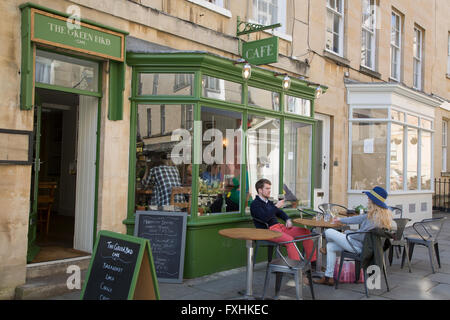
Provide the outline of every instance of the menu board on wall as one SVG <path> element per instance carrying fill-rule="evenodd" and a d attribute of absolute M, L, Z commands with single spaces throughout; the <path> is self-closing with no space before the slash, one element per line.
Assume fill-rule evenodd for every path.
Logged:
<path fill-rule="evenodd" d="M 179 283 L 183 281 L 184 258 L 185 250 L 186 228 L 187 214 L 184 212 L 145 211 L 144 211 L 136 211 L 135 230 L 134 235 L 143 238 L 148 239 L 151 245 L 152 253 L 157 277 L 160 282 L 175 282 Z"/>
<path fill-rule="evenodd" d="M 149 241 L 147 240 L 135 237 L 107 231 L 100 231 L 96 243 L 81 296 L 82 300 L 102 300 L 159 299 L 158 283 L 156 277 Z"/>

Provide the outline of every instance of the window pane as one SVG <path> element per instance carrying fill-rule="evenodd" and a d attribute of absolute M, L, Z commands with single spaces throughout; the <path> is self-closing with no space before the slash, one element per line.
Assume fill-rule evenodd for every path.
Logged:
<path fill-rule="evenodd" d="M 353 109 L 353 118 L 368 118 L 387 119 L 388 117 L 388 109 L 372 109 L 366 108 L 368 109 L 362 109 L 357 108 Z"/>
<path fill-rule="evenodd" d="M 98 63 L 58 54 L 40 50 L 36 50 L 35 79 L 36 82 L 83 90 L 94 92 L 98 91 L 98 71 L 99 67 Z"/>
<path fill-rule="evenodd" d="M 280 98 L 278 92 L 274 92 L 249 86 L 248 89 L 248 105 L 260 107 L 271 110 L 279 110 L 279 102 Z"/>
<path fill-rule="evenodd" d="M 386 184 L 386 169 L 387 125 L 384 123 L 352 123 L 352 143 L 351 188 L 357 190 L 364 190 L 371 189 L 377 185 L 385 188 Z"/>
<path fill-rule="evenodd" d="M 311 191 L 311 165 L 312 143 L 312 125 L 286 120 L 284 128 L 284 177 L 283 192 L 285 196 L 286 203 L 285 208 L 296 208 L 297 206 L 310 207 Z"/>
<path fill-rule="evenodd" d="M 408 128 L 407 154 L 407 186 L 408 190 L 417 190 L 418 188 L 417 174 L 418 162 L 418 129 Z"/>
<path fill-rule="evenodd" d="M 294 113 L 298 115 L 306 116 L 310 117 L 311 115 L 311 105 L 310 100 L 290 96 L 286 95 L 285 98 L 285 105 L 286 103 L 285 111 L 290 113 Z"/>
<path fill-rule="evenodd" d="M 432 122 L 429 120 L 421 119 L 421 127 L 427 129 L 432 129 Z"/>
<path fill-rule="evenodd" d="M 395 110 L 391 110 L 391 119 L 394 120 L 402 122 L 404 122 L 404 114 L 405 113 L 401 112 Z"/>
<path fill-rule="evenodd" d="M 137 210 L 186 211 L 190 213 L 190 203 L 192 175 L 190 160 L 190 139 L 192 131 L 192 126 L 193 112 L 193 105 L 146 105 L 140 104 L 137 113 L 136 162 L 136 185 L 135 204 Z M 186 144 L 187 141 L 189 147 L 183 150 L 186 161 L 176 161 L 172 154 L 175 146 L 180 143 L 180 136 Z M 175 187 L 186 187 L 185 193 L 177 193 L 183 190 L 172 190 Z M 174 192 L 174 202 L 171 201 L 172 191 Z M 148 129 L 149 124 L 152 130 Z"/>
<path fill-rule="evenodd" d="M 241 128 L 242 118 L 242 114 L 237 112 L 206 107 L 202 106 L 201 110 L 202 130 L 203 134 L 202 161 L 199 172 L 199 196 L 198 201 L 199 211 L 199 215 L 232 212 L 238 212 L 240 209 L 240 187 L 241 181 L 240 177 L 241 169 L 241 143 L 242 133 Z"/>
<path fill-rule="evenodd" d="M 417 123 L 419 123 L 418 121 L 418 117 L 409 115 L 407 115 L 407 123 L 412 125 L 416 126 L 420 125 Z"/>
<path fill-rule="evenodd" d="M 431 190 L 431 167 L 432 163 L 431 144 L 431 133 L 422 131 L 421 136 L 421 190 Z"/>
<path fill-rule="evenodd" d="M 391 124 L 391 138 L 390 173 L 390 187 L 391 191 L 403 190 L 403 154 L 403 150 L 404 130 L 404 126 L 396 124 Z"/>
<path fill-rule="evenodd" d="M 242 99 L 241 100 L 242 92 L 242 88 L 241 84 L 232 82 L 217 78 L 209 76 L 204 75 L 202 79 L 202 96 L 208 98 L 217 99 L 237 103 L 241 103 Z"/>
<path fill-rule="evenodd" d="M 193 84 L 194 74 L 187 74 L 165 73 L 140 73 L 139 78 L 138 95 L 174 95 L 193 96 Z"/>
<path fill-rule="evenodd" d="M 247 192 L 250 192 L 250 198 L 253 200 L 257 193 L 255 189 L 255 184 L 259 179 L 264 178 L 269 179 L 272 184 L 272 197 L 276 197 L 278 193 L 279 179 L 279 156 L 280 134 L 280 120 L 262 116 L 250 115 L 248 117 L 247 146 L 247 165 L 249 185 Z"/>

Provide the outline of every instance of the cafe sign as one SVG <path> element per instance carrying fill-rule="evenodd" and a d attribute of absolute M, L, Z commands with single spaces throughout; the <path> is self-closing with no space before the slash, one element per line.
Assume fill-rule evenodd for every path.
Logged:
<path fill-rule="evenodd" d="M 70 28 L 67 22 L 68 18 L 32 8 L 31 11 L 31 40 L 36 42 L 81 52 L 109 59 L 120 61 L 124 61 L 124 35 L 116 32 L 81 22 L 74 28 Z"/>
<path fill-rule="evenodd" d="M 251 64 L 258 65 L 273 63 L 278 62 L 278 37 L 274 36 L 269 38 L 243 43 L 242 52 L 242 57 Z"/>

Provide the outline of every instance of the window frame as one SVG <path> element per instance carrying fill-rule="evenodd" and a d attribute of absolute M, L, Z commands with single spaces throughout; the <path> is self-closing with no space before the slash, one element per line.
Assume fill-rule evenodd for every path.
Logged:
<path fill-rule="evenodd" d="M 422 73 L 423 67 L 423 30 L 415 25 L 414 29 L 413 46 L 413 88 L 419 90 L 423 90 L 423 71 Z M 419 37 L 417 43 L 415 39 L 418 33 Z M 418 55 L 414 54 L 418 52 Z"/>
<path fill-rule="evenodd" d="M 272 30 L 263 30 L 263 32 L 272 34 L 287 41 L 292 42 L 292 35 L 287 33 L 287 0 L 277 0 L 277 18 L 275 23 L 280 23 L 282 27 Z M 259 22 L 259 17 L 254 15 L 259 12 L 258 9 L 255 9 L 255 2 L 259 4 L 259 1 L 271 1 L 269 0 L 250 0 L 252 3 L 252 9 L 251 18 L 249 18 L 249 22 L 259 24 L 263 24 Z M 268 23 L 271 24 L 273 23 Z"/>
<path fill-rule="evenodd" d="M 327 0 L 326 9 L 327 13 L 325 17 L 326 21 L 325 26 L 325 50 L 331 53 L 339 56 L 344 58 L 344 40 L 345 34 L 344 30 L 345 8 L 345 0 L 333 0 L 337 1 L 341 4 L 339 9 L 337 5 L 333 8 L 329 6 L 329 0 Z M 326 42 L 328 30 L 328 11 L 334 16 L 339 16 L 339 27 L 338 40 L 339 38 L 338 45 L 338 52 L 327 48 Z M 331 32 L 333 35 L 336 34 L 333 29 Z M 334 46 L 334 39 L 332 44 Z M 334 26 L 334 20 L 333 23 Z"/>
<path fill-rule="evenodd" d="M 390 55 L 390 79 L 400 82 L 401 80 L 401 75 L 402 51 L 402 34 L 403 22 L 402 15 L 393 10 L 392 9 L 391 16 L 391 26 Z M 396 72 L 396 76 L 393 75 L 393 63 L 392 50 L 395 50 L 397 53 L 396 67 L 395 72 Z M 393 15 L 398 19 L 399 29 L 392 29 L 395 27 L 392 23 Z M 396 34 L 398 31 L 398 45 L 392 41 L 392 34 L 395 30 Z"/>
<path fill-rule="evenodd" d="M 444 119 L 442 119 L 442 139 L 441 143 L 442 157 L 441 168 L 441 172 L 447 172 L 447 162 L 448 134 L 448 123 L 449 122 Z"/>
<path fill-rule="evenodd" d="M 371 13 L 370 17 L 373 21 L 372 26 L 373 30 L 367 29 L 362 20 L 361 47 L 363 44 L 363 34 L 366 33 L 371 36 L 370 44 L 372 49 L 370 54 L 370 58 L 372 62 L 372 67 L 363 61 L 362 54 L 361 57 L 361 64 L 362 66 L 376 72 L 377 65 L 376 61 L 377 53 L 376 41 L 377 33 L 376 27 L 377 23 L 377 19 L 376 0 L 362 0 L 364 1 L 368 1 L 368 6 L 373 9 L 373 18 Z M 362 14 L 362 19 L 364 18 L 364 14 Z M 362 47 L 361 50 L 362 52 Z M 367 53 L 366 55 L 367 58 Z M 367 52 L 367 48 L 366 51 Z"/>

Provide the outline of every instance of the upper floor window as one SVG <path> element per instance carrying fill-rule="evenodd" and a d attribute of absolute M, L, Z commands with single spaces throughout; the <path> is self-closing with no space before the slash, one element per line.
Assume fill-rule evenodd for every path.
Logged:
<path fill-rule="evenodd" d="M 362 0 L 362 29 L 361 52 L 361 65 L 368 68 L 373 70 L 375 69 L 376 41 L 376 11 L 375 0 Z"/>
<path fill-rule="evenodd" d="M 450 31 L 448 34 L 448 52 L 447 67 L 447 75 L 449 75 L 450 77 Z"/>
<path fill-rule="evenodd" d="M 344 0 L 327 0 L 327 17 L 326 40 L 326 49 L 335 53 L 341 56 L 343 55 L 344 21 Z"/>
<path fill-rule="evenodd" d="M 447 145 L 448 129 L 448 122 L 445 120 L 443 120 L 442 123 L 442 166 L 441 170 L 442 172 L 446 172 L 447 170 L 447 149 L 448 143 Z"/>
<path fill-rule="evenodd" d="M 391 20 L 391 35 L 390 46 L 391 50 L 390 54 L 391 64 L 391 70 L 390 74 L 391 78 L 395 80 L 400 81 L 401 56 L 401 31 L 402 25 L 401 16 L 392 11 Z"/>
<path fill-rule="evenodd" d="M 416 27 L 414 28 L 413 51 L 413 87 L 419 90 L 423 89 L 422 88 L 422 63 L 423 51 L 422 53 L 423 47 L 423 31 Z"/>
<path fill-rule="evenodd" d="M 282 34 L 286 34 L 286 0 L 253 0 L 253 17 L 258 24 L 266 25 L 270 25 L 280 23 L 281 27 L 276 30 Z"/>

